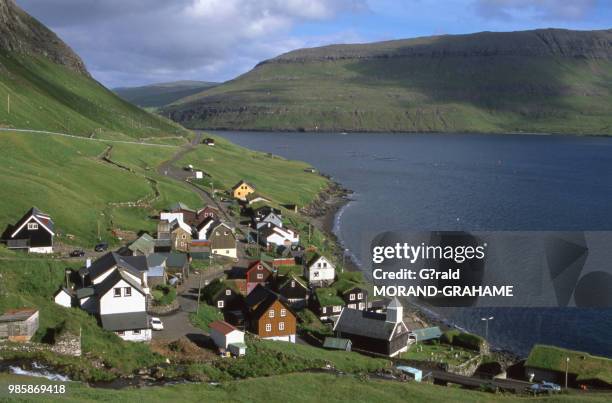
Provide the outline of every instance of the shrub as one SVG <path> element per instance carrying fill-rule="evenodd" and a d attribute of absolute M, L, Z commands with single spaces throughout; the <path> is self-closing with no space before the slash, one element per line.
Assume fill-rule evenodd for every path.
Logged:
<path fill-rule="evenodd" d="M 482 337 L 473 334 L 467 333 L 462 332 L 456 329 L 454 329 L 445 332 L 441 337 L 441 341 L 447 344 L 465 348 L 476 351 L 480 351 L 481 348 L 485 341 Z"/>
<path fill-rule="evenodd" d="M 176 288 L 166 285 L 158 285 L 152 293 L 156 304 L 159 305 L 168 305 L 174 302 L 176 298 Z"/>

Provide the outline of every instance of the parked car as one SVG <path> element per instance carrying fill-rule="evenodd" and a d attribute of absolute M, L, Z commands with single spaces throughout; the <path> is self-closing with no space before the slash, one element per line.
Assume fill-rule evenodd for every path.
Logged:
<path fill-rule="evenodd" d="M 541 394 L 546 393 L 548 394 L 557 393 L 561 391 L 561 387 L 555 383 L 542 381 L 544 382 L 537 384 L 535 384 L 531 385 L 528 389 L 531 393 L 536 394 Z"/>
<path fill-rule="evenodd" d="M 96 245 L 94 249 L 95 249 L 96 252 L 103 252 L 107 250 L 108 250 L 109 244 L 104 242 Z"/>
<path fill-rule="evenodd" d="M 71 251 L 69 255 L 71 256 L 69 257 L 83 257 L 85 256 L 85 252 L 81 249 L 78 249 Z"/>
<path fill-rule="evenodd" d="M 151 320 L 151 325 L 153 330 L 163 330 L 164 328 L 162 321 L 157 317 L 152 317 Z"/>

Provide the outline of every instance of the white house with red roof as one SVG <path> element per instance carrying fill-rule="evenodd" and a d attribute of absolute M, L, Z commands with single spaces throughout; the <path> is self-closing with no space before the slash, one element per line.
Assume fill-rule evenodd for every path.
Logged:
<path fill-rule="evenodd" d="M 218 320 L 209 324 L 210 332 L 210 336 L 220 350 L 225 351 L 229 351 L 236 356 L 240 356 L 246 354 L 246 345 L 244 342 L 244 333 L 232 325 L 222 320 Z"/>

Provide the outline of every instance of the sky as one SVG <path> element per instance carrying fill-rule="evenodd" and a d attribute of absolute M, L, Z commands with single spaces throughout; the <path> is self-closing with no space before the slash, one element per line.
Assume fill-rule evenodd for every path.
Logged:
<path fill-rule="evenodd" d="M 485 31 L 509 31 L 551 27 L 583 30 L 612 28 L 612 1 L 605 0 L 210 0 L 16 0 L 21 7 L 53 30 L 82 57 L 93 76 L 108 87 L 133 86 L 181 80 L 226 81 L 248 71 L 261 61 L 298 48 L 320 46 L 335 43 L 357 43 L 445 34 L 458 34 Z"/>

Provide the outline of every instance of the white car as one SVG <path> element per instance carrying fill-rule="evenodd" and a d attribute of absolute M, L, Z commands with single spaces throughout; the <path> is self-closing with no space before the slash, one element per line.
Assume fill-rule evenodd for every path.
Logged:
<path fill-rule="evenodd" d="M 164 328 L 162 321 L 158 318 L 156 317 L 152 317 L 151 320 L 151 325 L 153 330 L 163 330 Z"/>

